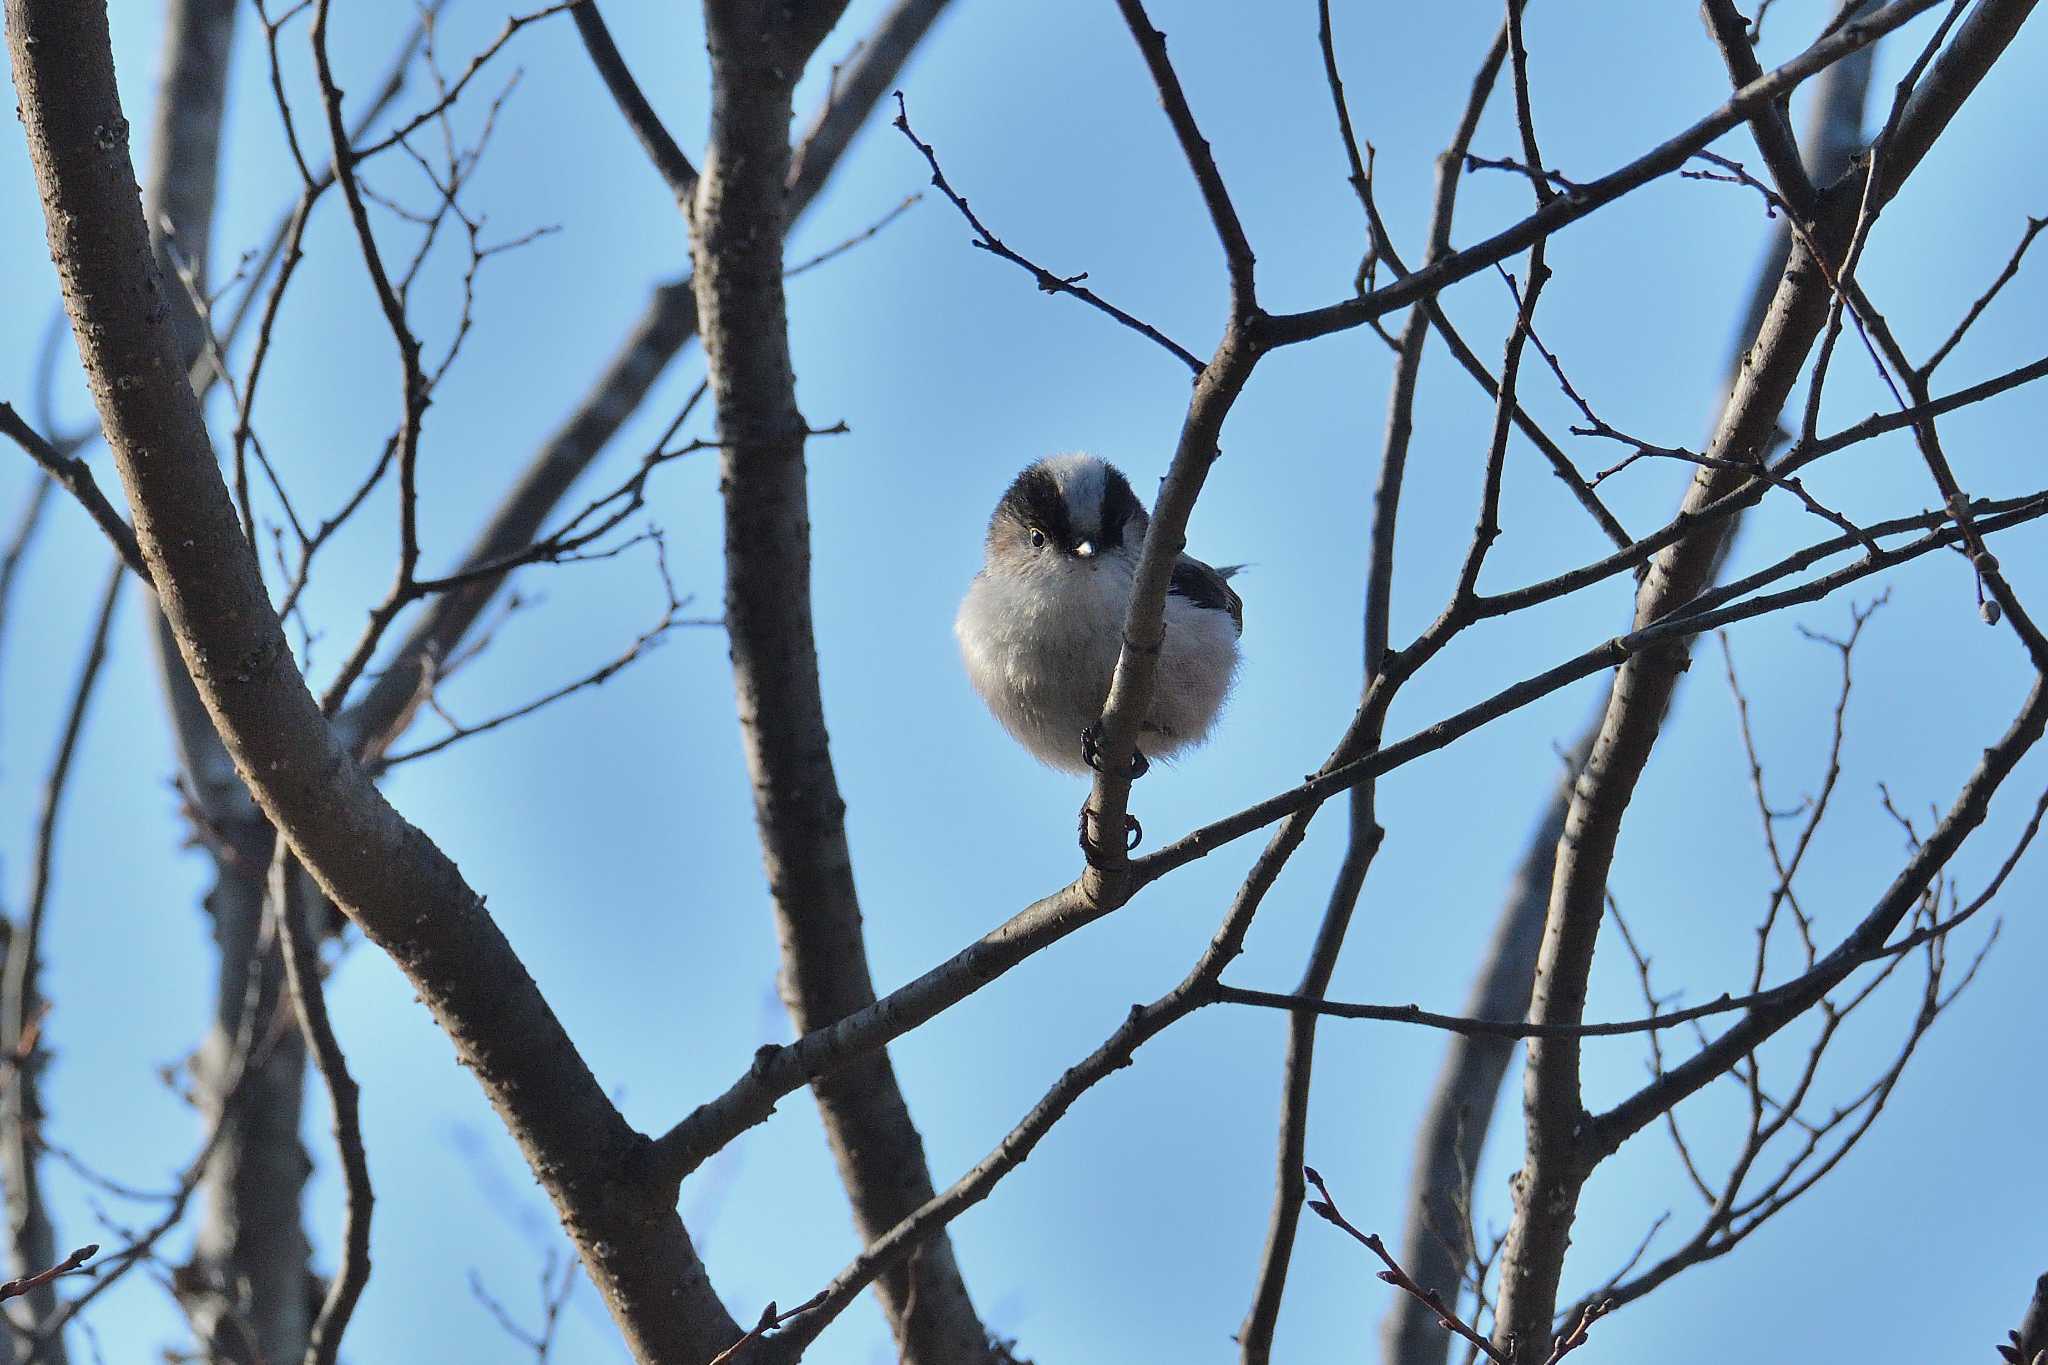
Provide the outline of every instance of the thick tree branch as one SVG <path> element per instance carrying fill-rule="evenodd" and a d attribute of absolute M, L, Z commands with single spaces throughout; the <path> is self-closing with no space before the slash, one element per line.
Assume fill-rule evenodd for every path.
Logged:
<path fill-rule="evenodd" d="M 2042 1353 L 2048 1352 L 2048 1274 L 2043 1274 L 2037 1280 L 2029 1303 L 2018 1328 L 2008 1334 L 2010 1346 L 1999 1347 L 2002 1356 L 2012 1365 L 2036 1365 Z"/>
<path fill-rule="evenodd" d="M 633 1183 L 628 1160 L 641 1144 L 589 1071 L 476 894 L 437 846 L 390 807 L 336 736 L 299 675 L 215 462 L 161 306 L 165 286 L 149 254 L 115 83 L 105 13 L 64 0 L 6 0 L 7 29 L 16 85 L 52 249 L 96 404 L 137 519 L 137 537 L 191 677 L 244 783 L 326 892 L 406 973 L 525 1151 L 634 1352 L 643 1359 L 706 1360 L 737 1334 L 672 1208 L 673 1187 Z"/>
<path fill-rule="evenodd" d="M 211 1133 L 192 1263 L 183 1268 L 184 1306 L 206 1349 L 224 1361 L 291 1360 L 303 1352 L 312 1311 L 300 1201 L 308 1164 L 299 1138 L 304 1062 L 297 1035 L 287 1035 L 251 1062 L 241 1036 L 245 1018 L 274 1008 L 282 987 L 282 966 L 263 924 L 263 868 L 276 837 L 237 779 L 160 611 L 152 610 L 151 640 L 194 821 L 211 832 L 215 885 L 205 900 L 219 954 L 212 1025 L 199 1050 L 193 1075 Z M 149 175 L 142 196 L 159 278 L 172 284 L 165 299 L 176 354 L 201 401 L 222 369 L 197 303 L 207 292 L 230 60 L 239 5 L 229 0 L 174 0 L 167 6 L 165 72 L 156 97 Z M 270 329 L 266 317 L 249 383 L 241 395 L 243 432 Z M 287 266 L 270 298 L 276 308 L 298 244 L 294 232 Z M 290 220 L 302 232 L 304 212 Z"/>
<path fill-rule="evenodd" d="M 1863 224 L 1896 192 L 2031 7 L 2031 0 L 1994 0 L 1977 10 L 1930 72 L 1867 185 L 1844 180 L 1822 195 L 1813 221 L 1796 242 L 1773 305 L 1704 454 L 1722 465 L 1699 470 L 1683 507 L 1694 512 L 1728 492 L 1742 477 L 1737 467 L 1763 459 L 1788 396 L 1829 314 L 1835 265 Z M 1577 785 L 1558 856 L 1530 1015 L 1532 1022 L 1577 1024 L 1583 1016 L 1587 981 L 1621 823 L 1688 655 L 1682 640 L 1632 656 L 1615 677 L 1600 735 Z M 1575 1038 L 1531 1040 L 1525 1087 L 1527 1154 L 1515 1187 L 1516 1212 L 1503 1256 L 1497 1340 L 1516 1339 L 1526 1352 L 1548 1344 L 1563 1260 L 1580 1188 L 1605 1150 L 1587 1139 L 1579 1089 L 1579 1044 Z M 1637 597 L 1636 622 L 1644 627 L 1701 593 L 1717 560 L 1721 533 L 1716 530 L 1681 541 L 1658 556 Z"/>
<path fill-rule="evenodd" d="M 1417 1160 L 1402 1243 L 1409 1264 L 1423 1283 L 1450 1293 L 1463 1271 L 1452 1248 L 1470 1239 L 1469 1186 L 1488 1137 L 1514 1046 L 1507 1038 L 1466 1035 L 1451 1043 L 1417 1141 Z M 1511 885 L 1487 957 L 1476 978 L 1467 1014 L 1492 1018 L 1521 1018 L 1527 1014 L 1557 850 L 1571 802 L 1573 784 L 1599 731 L 1598 717 L 1572 748 L 1564 782 L 1552 795 Z M 1829 67 L 1818 79 L 1809 133 L 1815 179 L 1828 184 L 1845 173 L 1860 141 L 1874 47 L 1866 47 Z M 1403 1298 L 1390 1311 L 1382 1328 L 1383 1356 L 1392 1365 L 1442 1365 L 1449 1347 L 1435 1321 L 1414 1298 Z M 1752 292 L 1727 371 L 1730 387 L 1740 373 L 1747 348 L 1762 326 L 1792 246 L 1792 234 L 1781 218 Z M 1731 506 L 1728 515 L 1739 520 L 1745 509 Z"/>
<path fill-rule="evenodd" d="M 782 997 L 800 1034 L 831 1025 L 875 1004 L 840 794 L 829 748 L 813 626 L 805 421 L 797 410 L 783 281 L 792 92 L 815 43 L 788 27 L 778 6 L 712 4 L 705 9 L 712 64 L 712 139 L 690 211 L 697 308 L 717 415 L 725 511 L 726 621 L 737 703 L 763 857 L 782 949 Z M 872 1240 L 934 1196 L 921 1142 L 886 1052 L 877 1049 L 812 1087 L 862 1237 Z M 961 1365 L 994 1357 L 946 1238 L 928 1241 L 916 1262 L 884 1278 L 878 1290 L 904 1359 L 917 1365 Z"/>

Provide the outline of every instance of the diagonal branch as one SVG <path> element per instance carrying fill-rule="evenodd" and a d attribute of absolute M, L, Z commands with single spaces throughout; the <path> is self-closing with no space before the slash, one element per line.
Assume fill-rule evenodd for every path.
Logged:
<path fill-rule="evenodd" d="M 1230 277 L 1231 315 L 1212 359 L 1198 374 L 1176 448 L 1151 515 L 1122 628 L 1122 643 L 1101 722 L 1098 773 L 1082 817 L 1083 830 L 1125 830 L 1131 784 L 1128 775 L 1140 725 L 1151 703 L 1164 635 L 1164 607 L 1171 574 L 1186 546 L 1186 526 L 1209 470 L 1218 457 L 1222 424 L 1262 353 L 1251 331 L 1262 316 L 1256 297 L 1253 256 L 1205 139 L 1201 135 L 1165 51 L 1165 35 L 1153 28 L 1139 0 L 1116 0 L 1143 58 L 1225 251 Z M 1112 839 L 1106 857 L 1094 858 L 1082 881 L 1085 896 L 1098 904 L 1120 903 L 1126 897 L 1122 839 Z"/>
<path fill-rule="evenodd" d="M 1742 88 L 1718 109 L 1632 162 L 1601 178 L 1578 184 L 1526 218 L 1479 243 L 1368 294 L 1302 313 L 1272 315 L 1257 327 L 1257 340 L 1266 347 L 1298 343 L 1364 324 L 1487 269 L 1643 185 L 1683 167 L 1694 154 L 1806 80 L 1913 19 L 1941 0 L 1894 0 L 1878 10 L 1846 22 L 1789 61 Z M 1917 122 L 1913 140 L 1901 144 L 1903 168 L 1910 170 L 1931 143 L 1925 118 Z"/>
<path fill-rule="evenodd" d="M 1750 130 L 1783 198 L 1796 214 L 1810 213 L 1817 187 L 1809 179 L 1790 125 L 1783 99 L 1761 106 L 1749 117 Z M 1762 77 L 1747 23 L 1731 0 L 1702 0 L 1701 13 L 1728 69 L 1732 84 L 1739 90 Z"/>
<path fill-rule="evenodd" d="M 627 124 L 678 203 L 686 211 L 696 187 L 698 172 L 661 122 L 621 56 L 594 0 L 584 0 L 571 9 L 571 17 L 587 52 Z"/>
<path fill-rule="evenodd" d="M 1166 54 L 1166 34 L 1154 28 L 1141 0 L 1115 0 L 1140 51 L 1170 123 L 1199 188 L 1204 204 L 1225 253 L 1233 314 L 1244 321 L 1257 311 L 1254 253 L 1215 162 L 1210 146 L 1200 131 L 1179 80 Z"/>
<path fill-rule="evenodd" d="M 85 460 L 57 448 L 25 422 L 11 405 L 0 401 L 0 432 L 20 446 L 50 477 L 76 499 L 115 548 L 126 566 L 147 581 L 147 573 L 131 526 L 104 496 Z"/>
<path fill-rule="evenodd" d="M 1831 266 L 1909 175 L 2031 7 L 2032 0 L 1992 0 L 1973 14 L 1915 96 L 1887 148 L 1880 171 L 1839 182 L 1818 201 L 1813 224 L 1796 241 L 1772 307 L 1704 454 L 1722 465 L 1700 469 L 1684 502 L 1686 512 L 1705 507 L 1740 482 L 1739 462 L 1759 462 L 1773 440 L 1776 421 L 1831 310 Z M 1578 783 L 1559 850 L 1531 1008 L 1531 1022 L 1576 1024 L 1582 1020 L 1593 951 L 1603 917 L 1605 890 L 1624 814 L 1659 733 L 1672 692 L 1689 656 L 1683 640 L 1631 656 L 1615 676 L 1600 734 Z M 1527 1149 L 1503 1263 L 1497 1336 L 1532 1350 L 1549 1342 L 1566 1245 L 1582 1184 L 1607 1150 L 1587 1136 L 1579 1086 L 1579 1042 L 1566 1038 L 1530 1041 L 1525 1086 Z M 1645 626 L 1700 594 L 1713 573 L 1723 532 L 1717 529 L 1685 538 L 1658 556 L 1637 596 L 1636 623 Z"/>
<path fill-rule="evenodd" d="M 674 1188 L 632 1181 L 628 1161 L 641 1144 L 580 1056 L 472 888 L 431 840 L 392 809 L 336 736 L 299 674 L 208 443 L 196 400 L 166 330 L 128 302 L 161 290 L 134 187 L 104 10 L 63 0 L 7 0 L 5 27 L 53 257 L 63 262 L 66 302 L 100 417 L 137 518 L 139 542 L 194 685 L 254 798 L 327 893 L 405 972 L 523 1148 L 632 1348 L 641 1358 L 706 1359 L 736 1333 L 673 1209 Z"/>

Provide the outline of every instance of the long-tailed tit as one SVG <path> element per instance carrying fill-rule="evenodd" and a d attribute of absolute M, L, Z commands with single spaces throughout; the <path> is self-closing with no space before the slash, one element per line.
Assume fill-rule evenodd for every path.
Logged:
<path fill-rule="evenodd" d="M 1121 646 L 1122 630 L 1150 517 L 1122 473 L 1096 456 L 1065 453 L 1041 460 L 1020 473 L 1001 498 L 988 525 L 983 568 L 973 580 L 955 625 L 971 682 L 1000 722 L 1031 754 L 1055 768 L 1082 773 L 1095 766 L 1095 739 Z M 1237 668 L 1243 605 L 1227 581 L 1230 574 L 1183 554 L 1174 566 L 1165 605 L 1164 636 L 1153 698 L 1142 726 L 1132 776 L 1144 772 L 1147 756 L 1168 757 L 1205 740 L 1224 702 Z"/>

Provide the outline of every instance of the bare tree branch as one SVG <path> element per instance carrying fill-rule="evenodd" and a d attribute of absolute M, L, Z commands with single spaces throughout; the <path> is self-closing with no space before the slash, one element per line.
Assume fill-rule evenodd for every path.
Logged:
<path fill-rule="evenodd" d="M 342 1257 L 308 1335 L 304 1365 L 335 1365 L 347 1325 L 369 1277 L 371 1216 L 374 1200 L 359 1114 L 359 1092 L 328 1017 L 313 914 L 321 903 L 281 840 L 268 879 L 270 904 L 275 920 L 294 1012 L 312 1058 L 328 1088 L 333 1111 L 334 1135 L 344 1179 L 345 1213 Z"/>
<path fill-rule="evenodd" d="M 1791 129 L 1785 101 L 1781 99 L 1758 107 L 1749 119 L 1750 130 L 1784 200 L 1799 214 L 1810 213 L 1816 189 L 1807 174 Z M 1701 13 L 1728 69 L 1732 84 L 1739 91 L 1763 76 L 1748 31 L 1748 25 L 1731 0 L 1702 0 Z"/>
<path fill-rule="evenodd" d="M 1219 456 L 1220 427 L 1259 359 L 1251 329 L 1264 316 L 1256 299 L 1253 255 L 1216 166 L 1165 52 L 1165 35 L 1154 28 L 1139 0 L 1117 0 L 1119 10 L 1139 49 L 1224 250 L 1230 279 L 1230 318 L 1212 360 L 1199 372 L 1174 455 L 1153 509 L 1122 630 L 1123 640 L 1101 722 L 1098 773 L 1082 815 L 1083 841 L 1091 850 L 1082 883 L 1085 896 L 1101 905 L 1128 897 L 1121 888 L 1126 851 L 1120 834 L 1110 841 L 1106 856 L 1096 852 L 1088 831 L 1122 831 L 1127 827 L 1131 761 L 1139 726 L 1152 698 L 1164 631 L 1164 606 L 1171 573 L 1185 547 L 1186 526 L 1211 465 Z"/>
<path fill-rule="evenodd" d="M 85 509 L 129 568 L 147 579 L 133 529 L 105 498 L 85 461 L 58 449 L 26 423 L 10 404 L 0 401 L 0 432 L 20 446 L 55 482 L 65 488 Z"/>
<path fill-rule="evenodd" d="M 687 211 L 699 174 L 656 115 L 619 52 L 594 0 L 583 0 L 571 9 L 571 17 L 586 50 L 625 120 L 681 208 Z"/>
<path fill-rule="evenodd" d="M 189 678 L 166 620 L 152 612 L 152 642 L 187 795 L 198 823 L 214 832 L 215 883 L 206 900 L 219 956 L 212 1025 L 198 1053 L 194 1079 L 210 1134 L 203 1163 L 202 1217 L 190 1262 L 179 1274 L 185 1308 L 206 1348 L 228 1362 L 295 1358 L 303 1349 L 311 1309 L 300 1203 L 307 1162 L 298 1135 L 305 1065 L 296 1034 L 270 1041 L 253 1059 L 243 1031 L 274 1008 L 282 987 L 282 967 L 263 930 L 263 867 L 276 837 L 248 798 Z M 223 122 L 238 6 L 225 0 L 176 0 L 168 6 L 165 78 L 156 92 L 150 172 L 142 197 L 159 279 L 182 281 L 164 300 L 177 356 L 201 397 L 224 370 L 202 309 L 208 290 Z M 291 220 L 286 266 L 271 294 L 249 379 L 239 396 L 235 468 L 246 505 L 246 431 L 271 327 L 311 205 L 304 199 Z"/>
<path fill-rule="evenodd" d="M 31 1275 L 8 1280 L 0 1284 L 0 1302 L 37 1291 L 56 1279 L 79 1269 L 99 1251 L 99 1244 L 88 1244 L 76 1249 L 61 1261 Z"/>
<path fill-rule="evenodd" d="M 104 12 L 58 0 L 7 0 L 7 38 L 52 249 L 66 263 L 66 299 L 102 422 L 139 521 L 138 537 L 195 686 L 258 802 L 332 899 L 405 971 L 525 1150 L 634 1352 L 649 1358 L 706 1359 L 736 1334 L 673 1210 L 674 1187 L 634 1181 L 629 1163 L 641 1144 L 584 1063 L 477 896 L 442 852 L 387 804 L 335 735 L 298 673 L 207 442 L 196 403 L 168 334 L 126 303 L 160 288 L 134 192 Z"/>
<path fill-rule="evenodd" d="M 1378 747 L 1392 690 L 1373 688 L 1384 672 L 1389 645 L 1396 528 L 1422 358 L 1432 319 L 1428 309 L 1413 309 L 1400 335 L 1371 526 L 1363 650 L 1366 682 L 1360 710 L 1373 718 L 1359 733 L 1358 753 Z M 1283 1104 L 1276 1162 L 1276 1188 L 1252 1304 L 1238 1334 L 1241 1359 L 1251 1365 L 1269 1361 L 1300 1213 L 1316 1026 L 1314 1013 L 1298 1013 L 1291 1018 L 1283 1074 Z M 1375 783 L 1368 781 L 1353 789 L 1346 851 L 1296 994 L 1320 998 L 1327 989 L 1367 875 L 1384 834 L 1375 817 Z M 1505 57 L 1505 29 L 1483 60 L 1450 145 L 1438 158 L 1434 199 L 1427 232 L 1427 261 L 1448 253 L 1462 162 Z M 1516 375 L 1531 308 L 1522 308 L 1510 339 L 1496 398 L 1502 413 L 1514 412 Z M 1505 429 L 1490 449 L 1505 455 Z M 1539 249 L 1533 270 L 1542 272 Z"/>
<path fill-rule="evenodd" d="M 78 1256 L 55 1272 L 43 1271 L 55 1258 L 55 1231 L 41 1193 L 37 1146 L 44 1117 L 39 1091 L 47 1002 L 40 992 L 41 943 L 53 883 L 58 825 L 73 765 L 105 658 L 111 626 L 128 570 L 117 562 L 104 589 L 43 793 L 36 834 L 31 884 L 22 920 L 7 936 L 4 971 L 0 976 L 0 1154 L 0 1169 L 4 1169 L 8 1232 L 6 1254 L 13 1277 L 0 1299 L 25 1296 L 29 1330 L 49 1324 L 57 1308 L 51 1279 L 85 1260 Z M 65 1357 L 61 1338 L 52 1341 L 43 1358 L 61 1365 Z M 15 1333 L 9 1352 L 20 1360 L 30 1340 Z"/>
<path fill-rule="evenodd" d="M 2048 1273 L 2037 1279 L 2031 1299 L 2018 1329 L 2008 1334 L 2010 1344 L 1999 1346 L 2000 1355 L 2011 1365 L 2037 1365 L 2042 1352 L 2048 1352 Z"/>
<path fill-rule="evenodd" d="M 1459 1272 L 1445 1232 L 1468 1213 L 1460 1209 L 1489 1133 L 1513 1046 L 1508 1040 L 1468 1035 L 1451 1044 L 1417 1141 L 1417 1162 L 1402 1243 L 1408 1263 L 1426 1285 L 1454 1286 Z M 1571 748 L 1564 781 L 1551 796 L 1509 889 L 1488 953 L 1474 983 L 1466 1015 L 1502 1019 L 1526 1016 L 1558 844 L 1571 803 L 1573 785 L 1599 731 L 1598 717 Z M 1818 80 L 1808 139 L 1814 178 L 1826 184 L 1841 177 L 1859 145 L 1874 46 L 1864 48 L 1829 67 Z M 1382 1326 L 1383 1356 L 1393 1365 L 1437 1365 L 1446 1359 L 1447 1342 L 1413 1298 L 1396 1302 Z M 1780 220 L 1751 296 L 1728 369 L 1730 386 L 1740 373 L 1746 348 L 1762 326 L 1792 246 L 1791 231 Z"/>
<path fill-rule="evenodd" d="M 1650 152 L 1606 176 L 1577 185 L 1530 216 L 1487 239 L 1364 296 L 1304 312 L 1269 316 L 1257 329 L 1257 341 L 1264 347 L 1292 344 L 1355 327 L 1431 294 L 1504 260 L 1619 197 L 1683 166 L 1694 153 L 1807 79 L 1914 18 L 1940 0 L 1897 0 L 1839 27 L 1798 56 L 1746 86 L 1721 107 Z M 1925 146 L 1908 152 L 1910 163 L 1916 163 Z"/>
<path fill-rule="evenodd" d="M 1198 375 L 1203 367 L 1200 358 L 1150 324 L 1126 312 L 1080 283 L 1087 278 L 1087 271 L 1073 276 L 1060 276 L 1010 248 L 988 228 L 943 173 L 932 145 L 921 140 L 910 126 L 904 97 L 899 90 L 895 96 L 899 113 L 892 123 L 919 152 L 930 167 L 932 184 L 956 208 L 974 232 L 973 245 L 1030 273 L 1039 291 L 1049 294 L 1067 294 L 1092 306 L 1124 326 L 1156 343 Z"/>
<path fill-rule="evenodd" d="M 805 422 L 797 410 L 782 279 L 792 89 L 816 43 L 775 8 L 713 5 L 704 7 L 712 69 L 712 140 L 690 213 L 698 309 L 718 423 L 725 515 L 726 627 L 757 824 L 782 953 L 782 996 L 800 1033 L 828 1026 L 875 1004 L 840 796 L 827 737 L 813 628 Z M 920 1139 L 886 1053 L 876 1050 L 812 1087 L 862 1237 L 874 1238 L 934 1196 Z M 946 1238 L 938 1235 L 914 1262 L 880 1282 L 880 1297 L 905 1361 L 936 1365 L 992 1359 L 989 1336 L 976 1313 Z"/>
<path fill-rule="evenodd" d="M 588 393 L 538 451 L 462 557 L 462 571 L 513 558 L 533 543 L 567 492 L 643 402 L 663 370 L 697 332 L 695 289 L 688 279 L 657 286 L 642 313 Z M 792 157 L 787 184 L 789 222 L 794 224 L 816 199 L 876 103 L 893 83 L 949 0 L 899 0 L 881 20 Z M 435 598 L 388 657 L 382 671 L 348 713 L 350 729 L 365 736 L 371 754 L 399 738 L 396 730 L 413 698 L 413 684 L 426 657 L 451 658 L 505 580 L 497 573 Z"/>
<path fill-rule="evenodd" d="M 1723 461 L 1760 459 L 1770 442 L 1776 419 L 1831 308 L 1830 264 L 1905 179 L 2005 42 L 2032 0 L 1991 1 L 1934 65 L 1888 148 L 1866 185 L 1840 184 L 1822 195 L 1815 222 L 1796 244 L 1772 308 L 1705 454 Z M 1682 643 L 1634 656 L 1615 677 L 1602 730 L 1578 783 L 1559 854 L 1531 1009 L 1531 1022 L 1576 1024 L 1582 1020 L 1587 978 L 1620 825 L 1688 655 Z M 1579 1042 L 1570 1038 L 1531 1040 L 1526 1085 L 1528 1152 L 1516 1188 L 1516 1208 L 1503 1263 L 1497 1339 L 1515 1338 L 1526 1351 L 1549 1342 L 1564 1251 L 1580 1187 L 1604 1151 L 1588 1138 L 1579 1093 Z M 1717 560 L 1719 533 L 1706 533 L 1682 541 L 1659 556 L 1638 595 L 1636 623 L 1656 622 L 1681 601 L 1699 595 Z M 1740 479 L 1729 467 L 1700 469 L 1684 504 L 1689 512 L 1710 503 Z"/>

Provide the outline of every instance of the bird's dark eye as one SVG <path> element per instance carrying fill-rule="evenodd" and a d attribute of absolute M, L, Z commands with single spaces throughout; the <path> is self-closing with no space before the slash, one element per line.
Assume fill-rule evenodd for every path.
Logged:
<path fill-rule="evenodd" d="M 1046 535 L 1041 529 L 1033 528 L 1029 532 L 1031 545 L 1035 549 L 1042 549 L 1047 543 Z"/>

